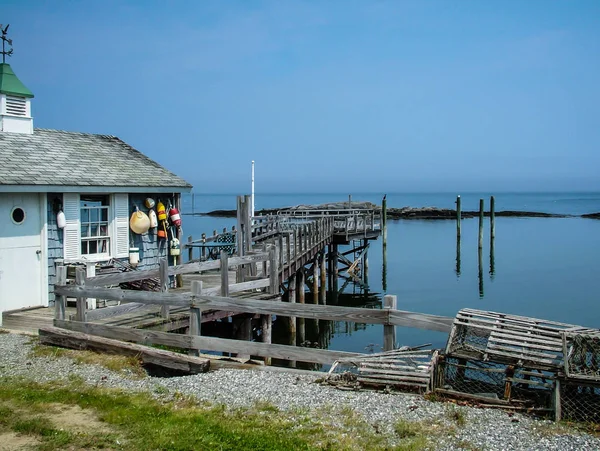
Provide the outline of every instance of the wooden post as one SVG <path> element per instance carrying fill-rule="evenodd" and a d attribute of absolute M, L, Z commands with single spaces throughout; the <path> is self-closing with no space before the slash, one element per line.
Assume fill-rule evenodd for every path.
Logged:
<path fill-rule="evenodd" d="M 299 304 L 305 304 L 305 275 L 304 268 L 305 267 L 301 266 L 297 273 L 296 286 L 297 284 L 297 299 Z M 299 317 L 297 319 L 297 333 L 298 335 L 297 342 L 301 344 L 306 341 L 305 326 L 305 318 Z"/>
<path fill-rule="evenodd" d="M 292 257 L 291 248 L 292 245 L 291 234 L 289 233 L 285 235 L 286 249 L 286 256 L 287 260 L 286 264 L 287 268 L 287 277 L 289 278 L 291 274 L 291 255 Z"/>
<path fill-rule="evenodd" d="M 206 247 L 203 246 L 201 252 L 201 259 L 202 261 L 206 261 Z M 202 238 L 202 243 L 205 244 L 206 242 L 206 234 L 204 233 L 203 232 L 201 236 Z"/>
<path fill-rule="evenodd" d="M 314 257 L 313 266 L 313 283 L 312 285 L 313 297 L 312 301 L 314 305 L 319 303 L 319 257 L 318 255 Z"/>
<path fill-rule="evenodd" d="M 460 236 L 457 236 L 456 243 L 456 265 L 455 270 L 457 277 L 460 277 L 461 273 L 461 241 Z"/>
<path fill-rule="evenodd" d="M 492 239 L 490 245 L 490 271 L 489 269 L 491 281 L 492 280 L 494 280 L 495 274 L 495 240 Z"/>
<path fill-rule="evenodd" d="M 490 196 L 490 238 L 492 242 L 495 238 L 495 200 L 494 196 Z"/>
<path fill-rule="evenodd" d="M 76 321 L 83 322 L 87 322 L 87 298 L 83 297 L 78 297 L 76 300 Z M 85 270 L 81 268 L 76 268 L 76 285 L 80 288 L 85 288 Z"/>
<path fill-rule="evenodd" d="M 396 329 L 394 325 L 384 325 L 384 334 L 383 345 L 384 351 L 390 351 L 395 349 L 396 343 Z M 384 309 L 393 310 L 397 310 L 397 296 L 393 295 L 385 295 L 384 298 Z"/>
<path fill-rule="evenodd" d="M 555 421 L 557 422 L 561 421 L 562 417 L 561 394 L 560 380 L 557 379 L 555 382 L 554 395 L 554 403 L 553 401 L 555 412 Z"/>
<path fill-rule="evenodd" d="M 456 219 L 457 235 L 457 239 L 460 239 L 461 235 L 461 218 L 462 214 L 461 207 L 461 197 L 462 196 L 458 195 L 456 201 Z"/>
<path fill-rule="evenodd" d="M 61 295 L 55 295 L 55 319 L 61 320 L 65 320 L 66 316 L 66 300 L 65 296 Z M 67 267 L 62 265 L 57 268 L 57 273 L 56 286 L 62 286 L 66 285 L 67 277 Z"/>
<path fill-rule="evenodd" d="M 229 257 L 228 253 L 224 250 L 221 251 L 220 260 L 221 286 L 221 297 L 229 297 L 229 276 L 228 261 Z"/>
<path fill-rule="evenodd" d="M 196 297 L 201 295 L 202 291 L 202 281 L 193 280 L 191 283 L 191 292 L 192 294 L 190 310 L 189 329 L 189 335 L 194 336 L 201 336 L 201 309 L 195 305 Z M 200 351 L 197 349 L 189 349 L 189 355 L 198 356 Z"/>
<path fill-rule="evenodd" d="M 278 257 L 277 249 L 274 246 L 269 249 L 269 272 L 270 284 L 268 290 L 269 294 L 277 294 L 279 291 L 279 280 Z M 271 344 L 272 340 L 272 314 L 261 315 L 261 329 L 262 343 Z M 264 358 L 265 365 L 271 365 L 271 359 L 269 356 Z"/>
<path fill-rule="evenodd" d="M 166 258 L 161 258 L 159 261 L 159 272 L 160 280 L 161 292 L 168 293 L 169 287 L 168 262 Z M 161 305 L 161 317 L 167 319 L 169 318 L 169 305 Z"/>
<path fill-rule="evenodd" d="M 325 306 L 326 302 L 326 292 L 327 288 L 326 283 L 326 271 L 325 252 L 325 248 L 323 248 L 319 258 L 320 278 L 320 282 L 319 303 Z"/>
<path fill-rule="evenodd" d="M 296 276 L 293 272 L 289 277 L 288 288 L 288 302 L 292 303 L 296 303 Z M 292 346 L 296 346 L 296 317 L 288 317 L 289 325 L 289 344 Z M 296 364 L 295 361 L 290 361 L 290 366 L 295 368 Z"/>
<path fill-rule="evenodd" d="M 382 216 L 381 220 L 382 234 L 383 247 L 385 248 L 387 245 L 387 203 L 386 196 L 385 194 L 382 200 Z"/>
<path fill-rule="evenodd" d="M 478 272 L 479 290 L 479 294 L 480 298 L 484 298 L 484 287 L 483 272 L 483 268 L 482 249 L 481 246 L 478 250 Z"/>
<path fill-rule="evenodd" d="M 483 233 L 484 211 L 484 200 L 480 198 L 479 213 L 479 227 L 478 246 L 480 250 L 483 246 Z"/>
<path fill-rule="evenodd" d="M 193 237 L 189 235 L 187 240 L 188 242 L 188 262 L 191 262 L 193 259 L 193 248 L 191 245 L 192 241 L 193 243 Z"/>

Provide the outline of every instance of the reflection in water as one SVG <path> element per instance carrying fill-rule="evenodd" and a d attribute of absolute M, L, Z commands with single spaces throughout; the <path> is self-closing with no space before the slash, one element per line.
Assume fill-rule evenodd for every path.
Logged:
<path fill-rule="evenodd" d="M 483 250 L 480 246 L 480 248 L 478 248 L 478 269 L 479 291 L 479 297 L 482 298 L 484 297 L 484 291 L 483 270 Z"/>
<path fill-rule="evenodd" d="M 494 254 L 495 243 L 494 238 L 491 238 L 490 243 L 490 268 L 489 272 L 491 281 L 492 280 L 494 280 L 495 276 L 495 252 Z"/>
<path fill-rule="evenodd" d="M 456 243 L 456 265 L 455 270 L 457 278 L 459 278 L 461 274 L 461 243 L 460 236 L 457 236 Z"/>

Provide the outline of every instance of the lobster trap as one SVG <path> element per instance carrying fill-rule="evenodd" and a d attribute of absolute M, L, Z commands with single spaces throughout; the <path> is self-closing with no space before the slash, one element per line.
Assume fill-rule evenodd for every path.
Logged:
<path fill-rule="evenodd" d="M 560 383 L 560 402 L 561 408 L 557 415 L 557 420 L 562 419 L 572 421 L 587 423 L 600 423 L 600 383 L 596 383 L 571 380 L 562 380 Z"/>
<path fill-rule="evenodd" d="M 434 378 L 435 390 L 436 394 L 442 397 L 467 399 L 483 405 L 488 404 L 493 405 L 510 406 L 516 409 L 544 412 L 550 412 L 554 410 L 555 394 L 556 387 L 554 374 L 490 361 L 485 362 L 445 356 L 439 358 Z"/>
<path fill-rule="evenodd" d="M 565 375 L 569 378 L 575 378 L 581 380 L 586 380 L 600 382 L 600 331 L 595 329 L 590 329 L 574 328 L 563 332 L 563 344 L 565 357 Z"/>
<path fill-rule="evenodd" d="M 347 388 L 359 388 L 365 386 L 376 388 L 392 388 L 406 392 L 419 393 L 424 393 L 432 390 L 432 379 L 433 369 L 438 357 L 438 352 L 433 350 L 406 350 L 398 349 L 377 354 L 356 356 L 337 360 L 331 368 L 326 379 L 328 383 L 338 386 L 343 386 Z"/>

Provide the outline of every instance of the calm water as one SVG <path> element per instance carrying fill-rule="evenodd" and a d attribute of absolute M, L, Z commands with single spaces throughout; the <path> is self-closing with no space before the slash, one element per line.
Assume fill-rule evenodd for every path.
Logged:
<path fill-rule="evenodd" d="M 486 220 L 481 279 L 479 279 L 477 238 L 478 219 L 463 219 L 460 270 L 457 274 L 455 221 L 389 221 L 388 232 L 386 291 L 383 290 L 382 246 L 380 240 L 372 243 L 369 255 L 369 293 L 376 293 L 375 305 L 383 293 L 398 295 L 398 309 L 450 316 L 454 316 L 460 308 L 469 307 L 543 318 L 600 328 L 600 221 L 577 218 L 554 219 L 544 218 L 496 218 L 496 236 L 494 254 L 494 274 L 490 272 L 489 224 Z M 495 194 L 497 210 L 522 210 L 572 214 L 600 212 L 600 193 Z M 382 343 L 382 326 L 359 326 L 338 323 L 331 325 L 327 341 L 331 350 L 361 351 L 371 344 L 377 351 Z M 302 204 L 313 204 L 347 200 L 347 196 L 339 194 L 278 194 L 256 196 L 256 208 L 273 208 Z M 454 207 L 455 194 L 387 194 L 388 207 L 421 206 Z M 202 232 L 211 233 L 213 229 L 231 228 L 235 219 L 184 216 L 184 235 L 200 236 Z M 397 338 L 401 345 L 416 345 L 428 342 L 439 348 L 445 344 L 446 334 L 398 327 Z M 195 212 L 235 208 L 236 195 L 196 195 L 194 201 Z M 485 198 L 487 210 L 489 194 L 485 193 L 462 194 L 463 210 L 478 210 L 479 198 Z M 359 287 L 348 285 L 343 293 L 358 295 L 345 297 L 343 303 L 364 304 Z M 380 203 L 382 194 L 353 194 L 353 200 Z M 183 212 L 191 212 L 191 195 L 183 198 Z M 373 307 L 373 296 L 367 304 Z"/>

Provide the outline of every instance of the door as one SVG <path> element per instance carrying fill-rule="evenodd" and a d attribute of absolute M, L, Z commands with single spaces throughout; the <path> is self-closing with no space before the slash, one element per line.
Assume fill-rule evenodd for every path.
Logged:
<path fill-rule="evenodd" d="M 42 263 L 42 248 L 41 244 L 43 223 L 41 217 L 40 195 L 36 193 L 0 193 L 0 311 L 4 311 L 42 305 Z"/>

